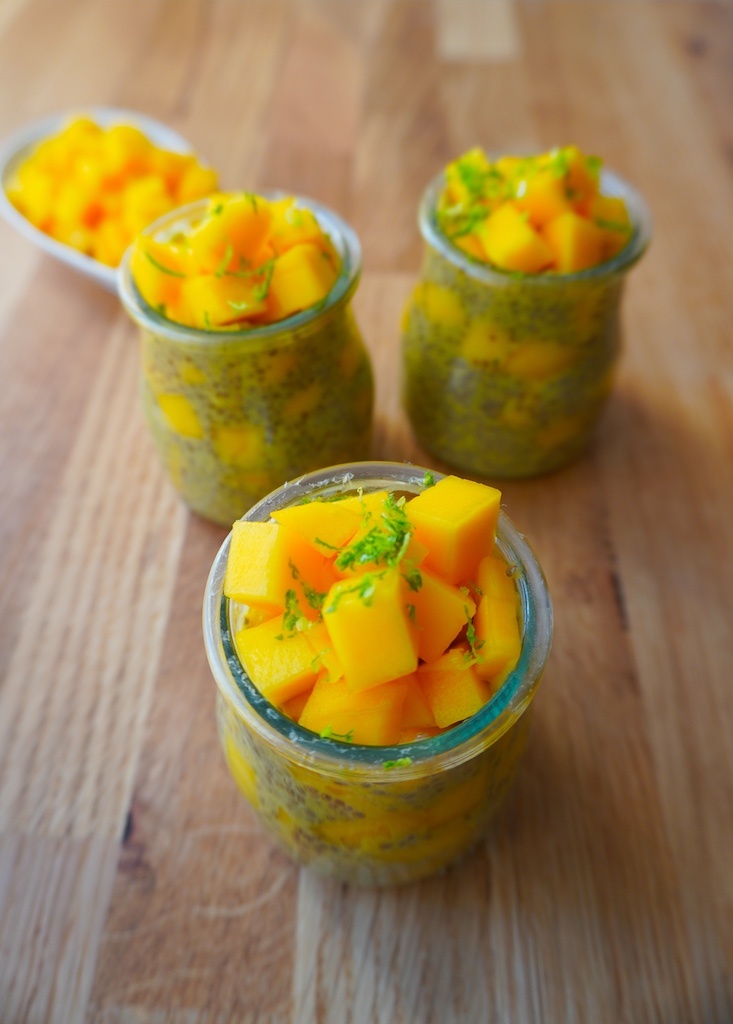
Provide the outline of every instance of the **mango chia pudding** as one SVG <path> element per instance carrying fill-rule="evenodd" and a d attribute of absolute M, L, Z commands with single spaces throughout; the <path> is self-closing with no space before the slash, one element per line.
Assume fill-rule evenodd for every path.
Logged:
<path fill-rule="evenodd" d="M 218 688 L 217 711 L 220 735 L 230 772 L 275 842 L 294 859 L 323 874 L 359 884 L 393 885 L 434 874 L 479 843 L 508 789 L 526 742 L 529 708 L 549 653 L 553 615 L 543 575 L 526 541 L 499 508 L 500 492 L 484 485 L 393 463 L 357 463 L 322 470 L 279 488 L 239 521 L 217 556 L 208 581 L 204 609 L 206 651 Z"/>
<path fill-rule="evenodd" d="M 193 511 L 228 526 L 250 506 L 285 481 L 321 466 L 366 457 L 370 446 L 373 396 L 372 368 L 350 305 L 362 269 L 359 242 L 350 227 L 330 210 L 308 199 L 242 194 L 216 196 L 169 214 L 144 231 L 126 254 L 119 272 L 119 292 L 125 308 L 142 330 L 142 404 L 151 435 L 172 483 Z"/>
<path fill-rule="evenodd" d="M 603 168 L 600 160 L 570 146 L 534 157 L 504 157 L 492 163 L 480 149 L 472 150 L 447 167 L 428 187 L 418 217 L 426 246 L 421 277 L 405 312 L 402 343 L 404 404 L 417 438 L 425 449 L 449 464 L 475 474 L 507 478 L 544 473 L 570 462 L 586 448 L 612 383 L 621 347 L 620 305 L 626 272 L 639 260 L 649 243 L 651 227 L 648 211 L 641 197 L 623 179 Z"/>

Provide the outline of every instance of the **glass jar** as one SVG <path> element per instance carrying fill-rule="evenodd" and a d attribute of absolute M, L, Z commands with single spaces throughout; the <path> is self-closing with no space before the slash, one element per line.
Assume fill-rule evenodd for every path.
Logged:
<path fill-rule="evenodd" d="M 523 477 L 550 471 L 571 461 L 586 448 L 611 386 L 621 347 L 620 306 L 625 275 L 643 254 L 650 240 L 651 224 L 648 209 L 639 194 L 614 173 L 604 170 L 600 184 L 604 194 L 624 197 L 633 224 L 632 236 L 624 249 L 605 263 L 575 273 L 523 275 L 501 271 L 473 259 L 448 241 L 438 225 L 434 209 L 445 182 L 442 173 L 430 184 L 420 205 L 419 222 L 426 248 L 421 278 L 404 313 L 402 346 L 404 404 L 419 444 L 440 460 L 474 474 L 502 478 Z"/>
<path fill-rule="evenodd" d="M 333 242 L 341 261 L 338 278 L 324 302 L 280 322 L 239 331 L 207 331 L 175 324 L 150 307 L 137 292 L 130 270 L 130 250 L 124 257 L 118 276 L 120 298 L 130 316 L 140 326 L 142 346 L 142 403 L 148 427 L 172 483 L 195 513 L 228 526 L 253 504 L 283 482 L 323 465 L 368 457 L 371 437 L 373 380 L 370 361 L 350 305 L 360 275 L 361 253 L 357 236 L 341 218 L 316 202 L 296 197 L 297 204 L 312 211 Z M 206 210 L 206 200 L 175 211 L 154 223 L 144 233 L 166 238 L 199 219 Z"/>
<path fill-rule="evenodd" d="M 231 774 L 276 843 L 294 859 L 323 874 L 354 884 L 385 885 L 407 882 L 439 871 L 477 845 L 509 788 L 526 741 L 529 708 L 548 657 L 552 631 L 552 610 L 546 583 L 532 550 L 508 518 L 500 513 L 497 546 L 514 571 L 521 622 L 522 651 L 516 668 L 480 712 L 441 735 L 392 747 L 364 746 L 323 738 L 293 722 L 265 700 L 244 672 L 231 638 L 244 623 L 245 608 L 223 598 L 223 581 L 230 540 L 226 539 L 215 560 L 206 587 L 203 620 L 207 656 L 218 687 L 217 708 L 219 733 Z M 425 469 L 395 463 L 362 463 L 323 469 L 275 491 L 247 513 L 244 520 L 267 521 L 272 512 L 310 497 L 387 489 L 407 494 L 420 493 Z"/>

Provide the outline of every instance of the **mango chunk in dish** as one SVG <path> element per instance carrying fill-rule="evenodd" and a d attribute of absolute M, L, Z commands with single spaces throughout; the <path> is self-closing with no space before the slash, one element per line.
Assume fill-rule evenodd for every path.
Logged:
<path fill-rule="evenodd" d="M 150 223 L 171 210 L 215 192 L 218 186 L 217 173 L 192 154 L 170 151 L 157 146 L 135 125 L 123 123 L 103 127 L 91 118 L 82 116 L 73 119 L 58 132 L 43 139 L 20 165 L 6 190 L 10 203 L 37 228 L 51 237 L 111 267 L 117 267 L 125 251 L 136 235 Z"/>

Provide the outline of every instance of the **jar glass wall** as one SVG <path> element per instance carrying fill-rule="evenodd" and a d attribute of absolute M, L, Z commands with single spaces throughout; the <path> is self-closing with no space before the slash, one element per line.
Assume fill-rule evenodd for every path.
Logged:
<path fill-rule="evenodd" d="M 371 436 L 373 381 L 370 361 L 349 303 L 358 284 L 361 265 L 360 246 L 352 229 L 331 211 L 313 201 L 297 198 L 298 205 L 311 210 L 332 240 L 341 261 L 339 276 L 325 301 L 281 322 L 239 331 L 205 331 L 178 325 L 162 317 L 142 299 L 131 276 L 129 250 L 119 270 L 119 292 L 125 308 L 141 329 L 143 410 L 155 445 L 173 485 L 193 511 L 228 526 L 250 506 L 285 481 L 323 465 L 368 457 Z M 145 233 L 163 238 L 198 220 L 206 210 L 206 201 L 178 210 L 150 226 Z"/>
<path fill-rule="evenodd" d="M 417 439 L 424 448 L 442 461 L 474 474 L 503 478 L 521 477 L 546 472 L 568 463 L 586 448 L 611 387 L 621 347 L 620 306 L 625 275 L 647 248 L 651 230 L 649 213 L 640 195 L 613 172 L 603 171 L 601 187 L 604 194 L 624 197 L 632 220 L 633 234 L 626 247 L 610 261 L 576 273 L 520 275 L 500 271 L 471 258 L 447 240 L 438 225 L 434 209 L 445 182 L 442 174 L 431 183 L 422 200 L 419 221 L 426 248 L 421 277 L 405 311 L 402 346 L 404 403 Z"/>
<path fill-rule="evenodd" d="M 552 630 L 552 609 L 543 574 L 528 544 L 502 512 L 496 544 L 514 572 L 521 624 L 522 651 L 516 668 L 478 714 L 438 736 L 393 747 L 362 746 L 320 737 L 290 720 L 262 697 L 242 668 L 231 638 L 243 623 L 245 609 L 223 598 L 223 581 L 229 546 L 228 537 L 216 558 L 207 585 L 204 606 L 204 629 L 207 654 L 218 688 L 217 708 L 220 735 L 231 774 L 277 844 L 296 860 L 321 873 L 354 883 L 384 885 L 406 882 L 435 873 L 478 844 L 510 786 L 526 741 L 529 709 L 548 656 Z M 425 470 L 392 463 L 363 463 L 324 469 L 275 491 L 243 517 L 247 520 L 267 521 L 272 512 L 308 497 L 385 489 L 407 494 L 420 492 Z"/>

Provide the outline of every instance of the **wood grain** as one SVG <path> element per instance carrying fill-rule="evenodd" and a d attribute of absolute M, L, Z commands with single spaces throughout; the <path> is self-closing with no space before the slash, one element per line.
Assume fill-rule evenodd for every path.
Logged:
<path fill-rule="evenodd" d="M 733 1017 L 733 734 L 730 666 L 733 655 L 733 360 L 730 283 L 733 7 L 712 0 L 516 3 L 428 0 L 114 0 L 1 0 L 0 22 L 0 136 L 54 110 L 96 104 L 131 106 L 171 123 L 217 165 L 226 186 L 292 188 L 328 202 L 352 223 L 362 240 L 365 269 L 354 306 L 374 363 L 377 387 L 374 455 L 435 465 L 415 443 L 400 406 L 399 322 L 422 259 L 415 209 L 426 184 L 450 157 L 480 141 L 492 152 L 525 151 L 569 141 L 601 154 L 649 198 L 655 221 L 653 248 L 629 280 L 625 304 L 626 350 L 616 388 L 591 450 L 573 466 L 546 478 L 503 484 L 506 508 L 534 545 L 549 580 L 556 611 L 555 649 L 537 700 L 528 759 L 495 829 L 475 856 L 436 879 L 396 891 L 354 890 L 311 877 L 274 850 L 227 775 L 216 737 L 213 686 L 199 635 L 203 584 L 224 531 L 186 513 L 165 481 L 138 410 L 136 336 L 116 301 L 45 257 L 0 223 L 0 1018 L 4 1024 L 393 1024 L 596 1024 L 729 1024 Z"/>

